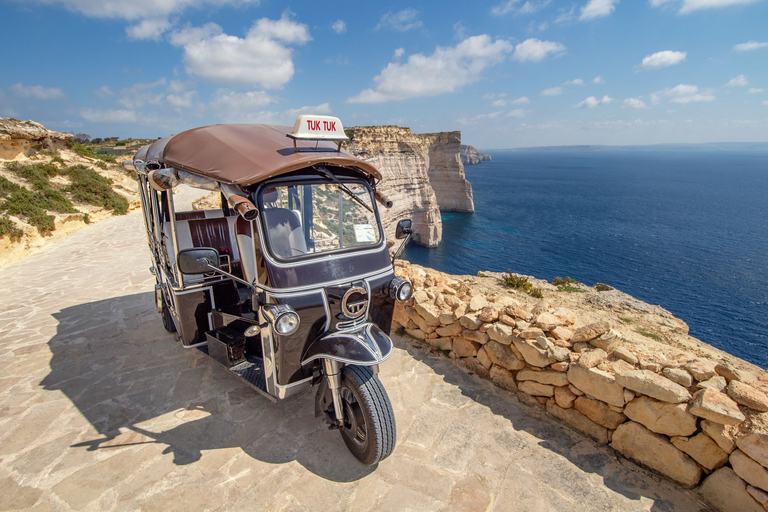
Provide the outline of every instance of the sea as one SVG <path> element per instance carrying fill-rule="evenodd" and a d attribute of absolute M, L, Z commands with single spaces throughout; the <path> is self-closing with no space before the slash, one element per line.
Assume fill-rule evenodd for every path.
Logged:
<path fill-rule="evenodd" d="M 768 149 L 677 148 L 664 146 L 655 148 L 560 148 L 548 150 L 487 151 L 493 160 L 464 167 L 473 189 L 475 213 L 442 213 L 443 240 L 436 249 L 409 244 L 403 255 L 407 260 L 452 274 L 475 274 L 479 271 L 515 272 L 550 281 L 557 276 L 568 276 L 586 284 L 605 283 L 651 304 L 658 304 L 689 324 L 691 336 L 768 369 Z"/>

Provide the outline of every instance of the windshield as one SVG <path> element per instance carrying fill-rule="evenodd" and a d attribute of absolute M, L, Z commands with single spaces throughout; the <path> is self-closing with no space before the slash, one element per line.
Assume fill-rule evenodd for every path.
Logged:
<path fill-rule="evenodd" d="M 288 184 L 269 187 L 263 190 L 260 199 L 269 247 L 273 255 L 282 259 L 355 248 L 366 248 L 378 245 L 382 239 L 369 188 L 362 182 L 347 181 L 343 183 L 323 181 L 309 184 Z"/>

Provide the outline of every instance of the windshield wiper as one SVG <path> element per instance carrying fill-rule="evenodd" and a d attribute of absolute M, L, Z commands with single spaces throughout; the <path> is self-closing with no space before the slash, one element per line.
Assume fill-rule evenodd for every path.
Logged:
<path fill-rule="evenodd" d="M 352 190 L 351 190 L 344 184 L 335 176 L 328 171 L 324 169 L 320 168 L 315 169 L 326 177 L 335 182 L 340 188 L 343 191 L 349 196 L 358 204 L 366 208 L 369 212 L 373 213 L 373 209 L 356 196 Z"/>

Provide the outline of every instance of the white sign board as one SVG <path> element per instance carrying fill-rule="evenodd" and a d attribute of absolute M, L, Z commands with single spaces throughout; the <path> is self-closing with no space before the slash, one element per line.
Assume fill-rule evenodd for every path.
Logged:
<path fill-rule="evenodd" d="M 337 118 L 332 116 L 312 115 L 300 115 L 295 122 L 292 131 L 286 135 L 292 139 L 313 140 L 345 141 L 349 140 L 344 131 L 341 121 Z"/>

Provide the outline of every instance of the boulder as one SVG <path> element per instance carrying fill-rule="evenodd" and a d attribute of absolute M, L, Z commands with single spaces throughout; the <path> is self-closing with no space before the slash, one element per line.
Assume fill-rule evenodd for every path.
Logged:
<path fill-rule="evenodd" d="M 619 407 L 624 407 L 624 389 L 621 385 L 617 383 L 615 377 L 609 373 L 595 368 L 586 369 L 577 364 L 571 364 L 568 369 L 567 376 L 569 383 L 578 389 L 587 394 L 609 404 Z"/>
<path fill-rule="evenodd" d="M 768 412 L 768 397 L 762 392 L 749 385 L 737 380 L 731 380 L 727 388 L 727 395 L 739 404 L 761 412 Z"/>
<path fill-rule="evenodd" d="M 705 419 L 726 425 L 737 425 L 745 420 L 745 416 L 739 409 L 737 404 L 725 394 L 711 389 L 706 388 L 701 390 L 696 393 L 690 403 L 689 410 L 690 413 Z"/>
<path fill-rule="evenodd" d="M 730 456 L 729 461 L 736 474 L 748 483 L 755 487 L 759 488 L 764 491 L 768 491 L 768 470 L 745 454 L 742 450 L 736 449 Z"/>
<path fill-rule="evenodd" d="M 454 338 L 452 345 L 452 350 L 454 354 L 458 357 L 475 357 L 477 354 L 479 349 L 482 345 L 476 342 L 463 338 Z"/>
<path fill-rule="evenodd" d="M 524 329 L 520 332 L 519 337 L 523 339 L 530 339 L 534 340 L 539 337 L 545 337 L 545 333 L 539 328 L 535 327 L 529 327 Z"/>
<path fill-rule="evenodd" d="M 728 461 L 728 454 L 724 451 L 708 436 L 704 433 L 700 433 L 690 438 L 682 437 L 673 437 L 671 441 L 673 445 L 690 456 L 709 472 L 725 465 Z"/>
<path fill-rule="evenodd" d="M 487 323 L 496 322 L 499 318 L 502 311 L 502 307 L 496 304 L 492 304 L 482 308 L 478 313 L 478 319 L 482 321 Z"/>
<path fill-rule="evenodd" d="M 553 313 L 560 321 L 563 326 L 573 325 L 577 320 L 577 316 L 572 310 L 565 308 L 557 308 Z"/>
<path fill-rule="evenodd" d="M 743 437 L 738 438 L 736 441 L 737 447 L 754 460 L 761 464 L 763 467 L 768 468 L 768 434 L 759 432 L 754 432 Z"/>
<path fill-rule="evenodd" d="M 554 395 L 554 387 L 550 385 L 543 384 L 533 381 L 523 381 L 518 383 L 518 389 L 523 392 L 533 396 L 538 396 L 549 397 Z"/>
<path fill-rule="evenodd" d="M 560 372 L 566 372 L 568 368 L 570 363 L 568 361 L 565 361 L 561 362 L 553 363 L 550 367 L 552 370 Z"/>
<path fill-rule="evenodd" d="M 476 294 L 476 295 L 472 297 L 469 303 L 469 310 L 475 312 L 480 310 L 488 305 L 488 303 L 484 296 L 480 294 Z"/>
<path fill-rule="evenodd" d="M 412 298 L 413 296 L 413 303 L 416 304 L 421 304 L 426 302 L 430 299 L 429 298 L 428 294 L 422 289 L 421 289 L 414 292 Z"/>
<path fill-rule="evenodd" d="M 598 349 L 589 350 L 581 353 L 578 364 L 587 369 L 592 368 L 607 360 L 608 354 L 603 350 L 598 348 Z"/>
<path fill-rule="evenodd" d="M 509 370 L 519 370 L 525 367 L 525 363 L 519 359 L 513 350 L 509 346 L 501 344 L 492 340 L 484 345 L 485 353 L 492 362 Z"/>
<path fill-rule="evenodd" d="M 532 316 L 530 312 L 520 307 L 507 306 L 504 311 L 507 315 L 515 317 L 520 319 L 526 321 L 530 320 Z"/>
<path fill-rule="evenodd" d="M 665 378 L 647 370 L 631 370 L 633 371 L 622 372 L 616 375 L 616 379 L 619 384 L 634 391 L 666 402 L 677 403 L 688 401 L 691 397 L 690 393 L 683 387 Z"/>
<path fill-rule="evenodd" d="M 610 354 L 616 350 L 621 344 L 622 341 L 619 335 L 610 330 L 609 332 L 605 333 L 594 339 L 588 341 L 591 345 L 595 347 L 603 350 L 607 353 Z"/>
<path fill-rule="evenodd" d="M 513 327 L 510 326 L 503 323 L 495 323 L 487 329 L 486 334 L 493 340 L 505 345 L 510 345 L 515 337 L 513 333 Z"/>
<path fill-rule="evenodd" d="M 726 392 L 727 386 L 727 382 L 725 378 L 721 376 L 716 376 L 702 382 L 699 382 L 696 386 L 697 389 L 710 389 L 714 390 L 718 392 Z"/>
<path fill-rule="evenodd" d="M 505 324 L 514 327 L 518 326 L 517 325 L 517 320 L 513 317 L 506 314 L 501 314 L 499 318 L 499 321 Z"/>
<path fill-rule="evenodd" d="M 435 305 L 427 303 L 417 304 L 414 307 L 415 311 L 430 325 L 436 327 L 441 325 L 439 318 L 440 312 Z"/>
<path fill-rule="evenodd" d="M 568 362 L 570 358 L 571 352 L 566 348 L 557 345 L 553 345 L 548 348 L 546 352 L 547 357 L 556 361 L 561 362 Z"/>
<path fill-rule="evenodd" d="M 565 373 L 553 371 L 536 371 L 528 369 L 524 369 L 517 373 L 517 381 L 534 381 L 543 384 L 555 386 L 568 386 L 568 381 Z"/>
<path fill-rule="evenodd" d="M 663 375 L 670 380 L 686 388 L 692 386 L 693 382 L 692 376 L 686 370 L 677 368 L 673 368 L 667 367 L 662 370 Z"/>
<path fill-rule="evenodd" d="M 723 377 L 729 382 L 733 380 L 740 381 L 744 380 L 742 373 L 732 365 L 729 363 L 720 363 L 715 366 L 715 372 L 719 375 Z"/>
<path fill-rule="evenodd" d="M 451 337 L 458 336 L 463 332 L 463 328 L 459 322 L 456 322 L 446 326 L 436 328 L 435 332 L 442 337 Z"/>
<path fill-rule="evenodd" d="M 466 329 L 461 332 L 461 337 L 482 344 L 484 344 L 488 342 L 490 338 L 487 332 L 474 331 L 472 330 Z"/>
<path fill-rule="evenodd" d="M 419 329 L 405 329 L 405 332 L 412 337 L 416 339 L 422 340 L 426 340 L 426 333 Z"/>
<path fill-rule="evenodd" d="M 638 358 L 631 352 L 625 347 L 618 347 L 613 350 L 613 355 L 622 360 L 623 360 L 632 365 L 638 364 Z"/>
<path fill-rule="evenodd" d="M 608 429 L 593 422 L 583 414 L 573 408 L 564 409 L 556 404 L 554 400 L 547 402 L 546 407 L 547 413 L 574 429 L 585 434 L 601 444 L 608 444 Z"/>
<path fill-rule="evenodd" d="M 459 321 L 463 327 L 469 330 L 476 330 L 480 328 L 483 324 L 483 322 L 477 318 L 477 315 L 473 313 L 468 313 L 460 317 Z"/>
<path fill-rule="evenodd" d="M 736 427 L 724 425 L 707 420 L 702 420 L 700 424 L 702 430 L 714 440 L 718 445 L 722 449 L 727 453 L 731 453 L 736 447 L 736 443 L 734 433 Z"/>
<path fill-rule="evenodd" d="M 716 375 L 714 362 L 702 360 L 698 360 L 696 361 L 691 361 L 684 366 L 684 369 L 691 373 L 696 380 L 700 382 L 708 380 Z"/>
<path fill-rule="evenodd" d="M 559 326 L 549 330 L 552 337 L 558 340 L 565 341 L 570 341 L 574 333 L 569 329 L 563 326 Z"/>
<path fill-rule="evenodd" d="M 426 341 L 432 346 L 437 349 L 447 351 L 452 351 L 453 338 L 436 338 L 434 339 L 427 339 Z"/>
<path fill-rule="evenodd" d="M 690 436 L 697 430 L 697 418 L 688 412 L 685 404 L 672 404 L 641 396 L 629 402 L 625 407 L 624 414 L 632 420 L 643 425 L 653 432 L 670 436 Z"/>
<path fill-rule="evenodd" d="M 496 385 L 504 389 L 513 393 L 517 393 L 518 388 L 515 382 L 514 376 L 511 371 L 507 370 L 507 369 L 497 365 L 490 366 L 490 380 Z"/>
<path fill-rule="evenodd" d="M 548 312 L 541 312 L 537 317 L 534 322 L 535 326 L 545 331 L 550 331 L 555 328 L 562 325 L 562 321 L 556 316 Z"/>
<path fill-rule="evenodd" d="M 684 486 L 689 488 L 697 485 L 701 477 L 701 469 L 695 461 L 679 450 L 664 437 L 650 431 L 640 424 L 632 421 L 621 424 L 613 433 L 611 446 L 627 457 L 653 470 L 666 476 Z"/>
<path fill-rule="evenodd" d="M 699 488 L 699 492 L 706 502 L 722 511 L 755 512 L 765 512 L 762 506 L 751 496 L 747 490 L 747 485 L 731 468 L 726 466 L 719 469 L 706 478 Z"/>
<path fill-rule="evenodd" d="M 457 319 L 452 312 L 443 312 L 438 317 L 442 325 L 444 326 L 453 324 Z M 461 328 L 460 324 L 459 325 Z"/>
<path fill-rule="evenodd" d="M 587 416 L 591 421 L 610 429 L 615 429 L 627 419 L 624 414 L 614 411 L 606 404 L 598 400 L 585 397 L 578 397 L 574 403 L 575 409 Z"/>
<path fill-rule="evenodd" d="M 610 327 L 609 323 L 605 321 L 601 321 L 586 325 L 580 328 L 575 331 L 571 340 L 573 342 L 588 342 L 609 331 Z"/>
<path fill-rule="evenodd" d="M 572 407 L 577 397 L 574 393 L 573 394 L 568 386 L 564 386 L 560 387 L 556 387 L 554 390 L 554 397 L 557 405 L 564 409 L 568 409 Z"/>
<path fill-rule="evenodd" d="M 476 359 L 487 369 L 491 368 L 493 363 L 487 353 L 484 347 L 480 347 L 476 356 Z"/>
<path fill-rule="evenodd" d="M 514 339 L 513 344 L 523 356 L 526 362 L 532 366 L 541 367 L 546 367 L 558 360 L 553 357 L 549 357 L 546 351 L 535 345 L 535 342 L 528 340 L 522 340 Z"/>
<path fill-rule="evenodd" d="M 768 493 L 754 487 L 747 485 L 747 490 L 750 495 L 768 511 Z"/>

